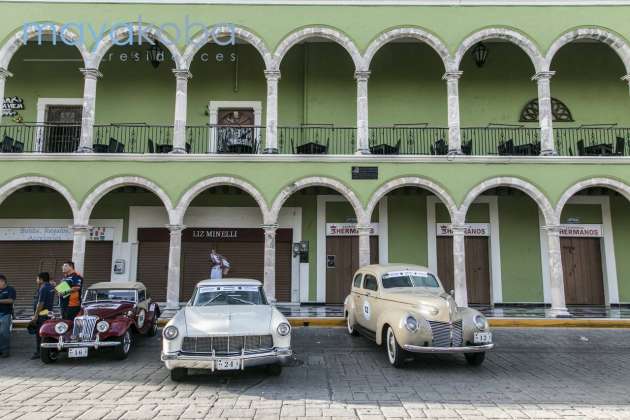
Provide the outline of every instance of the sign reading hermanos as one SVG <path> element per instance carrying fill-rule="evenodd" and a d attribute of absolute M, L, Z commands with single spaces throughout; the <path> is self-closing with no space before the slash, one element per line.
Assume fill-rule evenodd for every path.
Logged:
<path fill-rule="evenodd" d="M 481 223 L 471 223 L 465 225 L 465 236 L 471 236 L 486 237 L 490 235 L 489 224 Z M 436 232 L 437 236 L 453 236 L 451 224 L 445 223 L 436 223 Z"/>
<path fill-rule="evenodd" d="M 560 226 L 560 230 L 559 234 L 563 237 L 603 237 L 602 224 L 564 224 Z"/>
<path fill-rule="evenodd" d="M 73 233 L 71 229 L 67 227 L 0 227 L 0 241 L 73 241 Z M 88 240 L 93 241 L 113 241 L 114 235 L 114 229 L 110 227 L 93 227 L 89 229 Z"/>
<path fill-rule="evenodd" d="M 356 223 L 326 223 L 326 236 L 358 236 L 359 234 Z M 379 223 L 370 223 L 370 236 L 379 235 Z"/>

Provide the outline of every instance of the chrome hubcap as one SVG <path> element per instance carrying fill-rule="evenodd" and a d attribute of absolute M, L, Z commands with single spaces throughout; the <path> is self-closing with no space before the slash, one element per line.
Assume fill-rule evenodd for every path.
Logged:
<path fill-rule="evenodd" d="M 389 358 L 392 363 L 395 359 L 396 354 L 395 341 L 394 335 L 391 329 L 389 329 L 387 333 L 387 340 L 388 352 Z"/>
<path fill-rule="evenodd" d="M 128 353 L 130 349 L 131 344 L 131 340 L 129 332 L 128 332 L 124 335 L 123 340 L 123 349 L 124 353 Z"/>

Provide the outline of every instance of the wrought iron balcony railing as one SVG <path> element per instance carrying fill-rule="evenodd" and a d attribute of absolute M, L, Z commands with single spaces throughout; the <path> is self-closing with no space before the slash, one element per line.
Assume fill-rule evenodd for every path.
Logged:
<path fill-rule="evenodd" d="M 167 153 L 172 151 L 173 126 L 163 125 L 159 126 L 143 124 L 111 124 L 107 125 L 94 125 L 94 138 L 93 151 L 96 153 Z"/>
<path fill-rule="evenodd" d="M 188 126 L 186 129 L 187 148 L 189 153 L 206 154 L 210 153 L 227 154 L 255 154 L 261 152 L 264 145 L 263 136 L 265 132 L 265 128 L 261 126 L 229 125 L 205 125 L 201 126 Z"/>
<path fill-rule="evenodd" d="M 354 154 L 356 151 L 356 128 L 352 127 L 336 127 L 333 125 L 304 125 L 302 126 L 283 126 L 279 127 L 277 132 L 279 153 L 284 154 L 329 154 L 333 155 L 346 154 Z"/>

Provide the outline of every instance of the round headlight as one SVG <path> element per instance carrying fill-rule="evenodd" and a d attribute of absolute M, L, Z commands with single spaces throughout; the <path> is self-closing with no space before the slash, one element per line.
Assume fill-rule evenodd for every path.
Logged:
<path fill-rule="evenodd" d="M 64 322 L 58 322 L 55 326 L 54 328 L 56 333 L 60 335 L 61 335 L 65 334 L 68 330 L 68 325 Z"/>
<path fill-rule="evenodd" d="M 405 320 L 405 326 L 410 332 L 414 332 L 417 331 L 418 327 L 418 321 L 414 317 L 410 315 Z"/>
<path fill-rule="evenodd" d="M 280 336 L 286 336 L 290 334 L 291 328 L 289 324 L 287 323 L 280 323 L 277 328 L 277 331 Z"/>
<path fill-rule="evenodd" d="M 178 329 L 174 326 L 171 325 L 166 327 L 163 332 L 163 337 L 168 340 L 170 340 L 175 339 L 178 335 Z"/>
<path fill-rule="evenodd" d="M 478 329 L 483 330 L 488 329 L 489 326 L 487 320 L 483 315 L 478 314 L 474 316 L 474 323 L 475 325 Z"/>
<path fill-rule="evenodd" d="M 99 333 L 103 333 L 107 331 L 108 330 L 110 325 L 109 324 L 107 321 L 103 320 L 99 322 L 98 322 L 96 326 L 96 328 Z"/>

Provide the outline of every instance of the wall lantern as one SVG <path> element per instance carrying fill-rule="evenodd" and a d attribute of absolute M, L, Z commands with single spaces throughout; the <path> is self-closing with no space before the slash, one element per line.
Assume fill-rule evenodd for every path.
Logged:
<path fill-rule="evenodd" d="M 160 46 L 156 42 L 155 44 L 150 45 L 147 51 L 147 57 L 153 67 L 157 69 L 161 63 L 164 59 L 164 52 Z"/>
<path fill-rule="evenodd" d="M 309 241 L 300 241 L 302 242 L 297 242 L 293 243 L 293 247 L 292 248 L 294 257 L 299 256 L 300 258 L 300 262 L 303 263 L 309 262 L 308 261 L 309 245 Z"/>
<path fill-rule="evenodd" d="M 473 56 L 476 64 L 479 68 L 483 67 L 485 65 L 488 53 L 488 49 L 482 42 L 478 42 L 474 47 L 472 51 Z"/>

